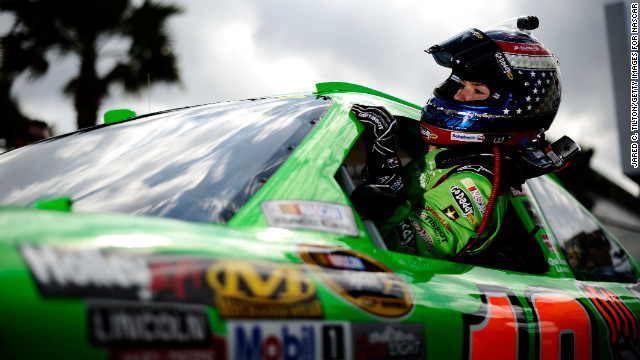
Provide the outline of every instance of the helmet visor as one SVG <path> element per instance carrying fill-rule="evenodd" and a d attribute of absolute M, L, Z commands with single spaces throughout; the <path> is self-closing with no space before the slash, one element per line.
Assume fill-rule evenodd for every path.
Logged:
<path fill-rule="evenodd" d="M 439 65 L 451 68 L 464 80 L 484 83 L 490 87 L 491 85 L 500 87 L 505 81 L 509 81 L 513 79 L 513 75 L 511 66 L 505 57 L 500 47 L 488 36 L 478 29 L 471 28 L 439 44 L 433 46 L 427 50 L 434 58 Z"/>

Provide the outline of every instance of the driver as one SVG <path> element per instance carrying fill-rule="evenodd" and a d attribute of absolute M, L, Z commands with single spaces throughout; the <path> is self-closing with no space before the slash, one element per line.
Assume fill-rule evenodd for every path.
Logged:
<path fill-rule="evenodd" d="M 428 257 L 455 259 L 473 255 L 486 248 L 496 236 L 507 206 L 510 186 L 518 188 L 524 179 L 506 176 L 501 167 L 502 153 L 516 154 L 524 149 L 535 147 L 541 149 L 547 147 L 543 134 L 550 126 L 558 110 L 561 96 L 561 82 L 558 59 L 529 32 L 539 26 L 537 17 L 529 16 L 501 24 L 483 31 L 472 28 L 426 50 L 440 65 L 451 69 L 451 75 L 435 89 L 422 110 L 420 125 L 421 137 L 430 146 L 427 153 L 402 168 L 397 152 L 397 122 L 384 107 L 353 105 L 352 114 L 365 125 L 364 136 L 368 153 L 363 175 L 364 184 L 357 188 L 352 195 L 353 204 L 360 213 L 374 219 L 390 250 Z M 455 148 L 480 155 L 470 160 L 450 155 Z M 372 192 L 378 194 L 374 205 L 370 196 Z"/>

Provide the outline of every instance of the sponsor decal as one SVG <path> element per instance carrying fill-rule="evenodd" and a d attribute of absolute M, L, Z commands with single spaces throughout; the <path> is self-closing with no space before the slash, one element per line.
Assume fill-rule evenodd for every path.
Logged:
<path fill-rule="evenodd" d="M 410 221 L 404 218 L 396 227 L 396 232 L 398 233 L 399 241 L 399 246 L 407 248 L 408 251 L 413 254 L 416 254 L 416 249 L 417 249 L 415 240 L 415 236 L 412 230 L 412 226 Z"/>
<path fill-rule="evenodd" d="M 214 298 L 213 290 L 207 283 L 205 277 L 206 269 L 213 264 L 213 259 L 203 259 L 187 258 L 171 256 L 155 256 L 149 259 L 149 264 L 152 274 L 149 290 L 152 295 L 153 300 L 157 301 L 176 302 L 184 302 L 204 304 L 211 304 Z"/>
<path fill-rule="evenodd" d="M 324 316 L 314 283 L 303 265 L 269 262 L 207 258 L 196 258 L 179 255 L 132 255 L 120 252 L 111 252 L 95 249 L 72 249 L 49 246 L 22 245 L 20 249 L 41 294 L 47 296 L 72 296 L 96 298 L 142 300 L 151 302 L 207 304 L 217 306 L 220 316 L 230 318 L 240 317 L 247 318 L 320 318 Z M 356 259 L 349 259 L 332 256 L 333 263 L 359 270 L 365 266 Z"/>
<path fill-rule="evenodd" d="M 409 360 L 425 358 L 424 328 L 422 323 L 397 323 L 351 322 L 289 321 L 231 321 L 227 323 L 228 335 L 228 350 L 230 359 L 272 359 L 276 360 L 293 359 L 307 360 L 324 359 L 328 360 L 351 359 L 402 359 Z"/>
<path fill-rule="evenodd" d="M 401 178 L 399 178 L 390 186 L 392 190 L 396 193 L 403 187 L 403 183 Z"/>
<path fill-rule="evenodd" d="M 409 287 L 402 278 L 381 262 L 365 254 L 347 249 L 331 248 L 308 246 L 300 246 L 299 254 L 304 262 L 312 266 L 313 271 L 331 288 L 339 295 L 357 307 L 371 314 L 386 318 L 398 318 L 408 315 L 414 308 L 413 295 Z M 355 270 L 331 264 L 324 263 L 325 254 L 337 254 L 359 258 L 365 266 L 365 270 Z"/>
<path fill-rule="evenodd" d="M 291 321 L 277 322 L 261 321 L 257 322 L 235 321 L 227 322 L 229 351 L 229 359 L 271 359 L 275 360 L 294 359 L 304 360 L 327 359 L 343 359 L 350 358 L 351 334 L 349 323 L 300 322 Z"/>
<path fill-rule="evenodd" d="M 292 322 L 259 322 L 255 323 L 235 322 L 227 323 L 231 359 L 292 359 L 311 360 L 316 358 L 318 343 L 316 336 L 318 325 Z"/>
<path fill-rule="evenodd" d="M 554 240 L 550 238 L 548 234 L 544 233 L 540 236 L 542 236 L 543 241 L 547 246 L 550 252 L 553 253 L 559 253 Z"/>
<path fill-rule="evenodd" d="M 525 188 L 523 188 L 520 190 L 514 189 L 516 188 L 511 187 L 511 193 L 512 197 L 525 197 L 529 196 Z"/>
<path fill-rule="evenodd" d="M 453 141 L 474 142 L 482 142 L 486 139 L 485 138 L 484 134 L 473 134 L 469 133 L 451 132 L 451 140 Z"/>
<path fill-rule="evenodd" d="M 426 230 L 416 222 L 412 220 L 411 223 L 416 232 L 425 243 L 427 247 L 425 252 L 429 253 L 432 251 L 433 247 L 433 240 Z"/>
<path fill-rule="evenodd" d="M 449 188 L 450 193 L 458 207 L 462 211 L 462 216 L 466 217 L 471 224 L 474 225 L 476 224 L 474 213 L 474 209 L 470 199 L 468 195 L 463 191 L 461 187 L 457 185 L 454 185 Z"/>
<path fill-rule="evenodd" d="M 387 163 L 389 168 L 394 168 L 400 166 L 401 166 L 400 161 L 398 157 L 394 157 L 394 158 L 387 159 Z"/>
<path fill-rule="evenodd" d="M 522 204 L 534 224 L 540 227 L 544 227 L 537 210 L 532 202 L 528 200 L 522 200 Z"/>
<path fill-rule="evenodd" d="M 471 195 L 479 211 L 481 216 L 484 216 L 486 209 L 486 205 L 483 196 L 474 183 L 471 178 L 465 178 L 461 180 L 462 183 L 467 189 Z"/>
<path fill-rule="evenodd" d="M 213 360 L 226 359 L 226 342 L 224 338 L 218 337 L 214 337 L 214 345 L 209 347 L 189 348 L 181 348 L 159 349 L 155 348 L 137 349 L 107 349 L 107 359 L 112 360 L 176 360 L 180 359 L 189 360 Z"/>
<path fill-rule="evenodd" d="M 129 256 L 118 253 L 108 253 L 95 249 L 66 249 L 43 245 L 22 245 L 19 249 L 28 266 L 41 294 L 45 295 L 74 296 L 86 296 L 131 299 L 148 299 L 152 296 L 148 289 L 152 274 L 146 260 L 138 256 Z"/>
<path fill-rule="evenodd" d="M 261 203 L 260 206 L 263 214 L 269 226 L 291 229 L 296 229 L 311 230 L 341 234 L 351 236 L 359 236 L 359 230 L 352 209 L 346 205 L 314 201 L 296 200 L 269 200 Z"/>
<path fill-rule="evenodd" d="M 325 261 L 324 264 L 335 268 L 340 268 L 354 270 L 366 270 L 366 267 L 363 261 L 359 257 L 355 256 L 342 254 L 332 253 L 324 254 L 323 253 Z"/>
<path fill-rule="evenodd" d="M 447 242 L 448 240 L 445 233 L 444 232 L 440 227 L 439 223 L 431 217 L 428 217 L 424 220 L 431 229 L 436 239 L 435 239 L 437 244 L 439 245 L 443 242 Z"/>
<path fill-rule="evenodd" d="M 460 215 L 452 204 L 441 210 L 445 215 L 453 220 L 458 220 L 460 217 Z"/>
<path fill-rule="evenodd" d="M 478 39 L 482 39 L 483 37 L 483 35 L 478 31 L 474 29 L 470 29 L 469 31 L 469 35 L 470 34 L 478 38 Z"/>
<path fill-rule="evenodd" d="M 421 136 L 425 139 L 430 140 L 434 140 L 438 138 L 437 134 L 428 129 L 423 126 L 420 127 L 421 132 Z"/>
<path fill-rule="evenodd" d="M 505 75 L 511 80 L 515 79 L 514 78 L 512 71 L 511 66 L 506 58 L 503 53 L 499 52 L 494 53 L 497 62 L 500 67 Z"/>
<path fill-rule="evenodd" d="M 377 116 L 373 114 L 366 112 L 359 112 L 357 116 L 359 118 L 367 118 L 373 121 L 378 129 L 384 129 L 385 125 L 383 121 Z"/>
<path fill-rule="evenodd" d="M 424 331 L 422 323 L 398 323 L 394 324 L 382 323 L 355 323 L 351 325 L 355 342 L 355 359 L 394 359 L 399 358 L 407 360 L 425 358 L 424 349 Z"/>
<path fill-rule="evenodd" d="M 317 294 L 315 285 L 308 274 L 298 264 L 284 264 L 254 261 L 220 260 L 207 269 L 206 280 L 213 290 L 214 294 L 214 302 L 221 316 L 227 318 L 319 318 L 323 316 L 322 307 Z"/>
<path fill-rule="evenodd" d="M 548 259 L 547 257 L 547 263 L 557 271 L 557 272 L 561 273 L 563 272 L 570 273 L 567 262 L 563 259 L 553 257 L 549 257 Z"/>
<path fill-rule="evenodd" d="M 549 51 L 544 47 L 538 44 L 529 44 L 515 43 L 496 40 L 495 42 L 498 44 L 505 53 L 512 53 L 530 55 L 550 55 Z"/>
<path fill-rule="evenodd" d="M 505 135 L 503 136 L 494 136 L 492 139 L 493 143 L 498 144 L 504 143 L 510 140 L 513 137 L 510 135 Z"/>
<path fill-rule="evenodd" d="M 173 305 L 143 304 L 127 302 L 107 302 L 89 301 L 87 306 L 88 328 L 88 336 L 90 344 L 100 347 L 138 347 L 142 346 L 165 347 L 184 346 L 188 347 L 209 345 L 212 341 L 211 327 L 209 323 L 206 307 L 198 305 Z"/>
<path fill-rule="evenodd" d="M 447 231 L 451 232 L 451 230 L 449 226 L 443 218 L 436 211 L 429 207 L 427 207 L 421 212 L 420 217 L 424 219 L 428 218 L 428 214 L 424 212 L 426 211 L 432 215 Z"/>

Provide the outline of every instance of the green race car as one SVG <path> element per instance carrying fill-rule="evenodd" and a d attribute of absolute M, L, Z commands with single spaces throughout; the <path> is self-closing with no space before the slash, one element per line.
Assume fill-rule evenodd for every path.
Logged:
<path fill-rule="evenodd" d="M 597 359 L 640 358 L 638 264 L 611 235 L 550 176 L 531 179 L 519 190 L 512 189 L 511 202 L 498 238 L 474 264 L 429 259 L 388 251 L 373 222 L 357 214 L 349 199 L 364 163 L 363 126 L 349 113 L 353 103 L 384 106 L 399 120 L 403 156 L 409 157 L 416 146 L 420 107 L 365 87 L 343 83 L 321 83 L 313 93 L 210 104 L 150 114 L 62 135 L 0 155 L 0 359 L 426 359 Z"/>

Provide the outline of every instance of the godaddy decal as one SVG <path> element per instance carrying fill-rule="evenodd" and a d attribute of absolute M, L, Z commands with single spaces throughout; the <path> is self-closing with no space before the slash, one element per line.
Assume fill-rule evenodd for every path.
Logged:
<path fill-rule="evenodd" d="M 471 200 L 467 194 L 463 191 L 461 187 L 457 185 L 452 185 L 449 190 L 454 200 L 460 209 L 464 217 L 468 219 L 470 223 L 475 225 L 476 222 L 474 214 L 474 209 Z"/>

